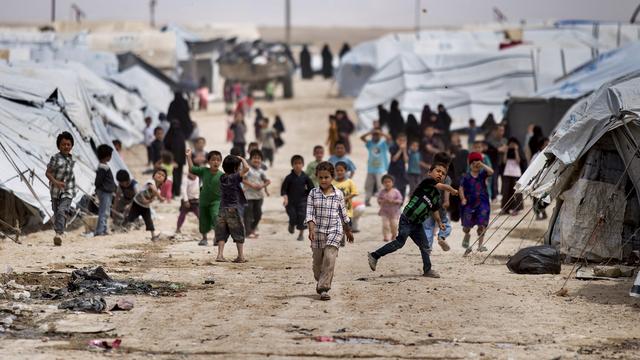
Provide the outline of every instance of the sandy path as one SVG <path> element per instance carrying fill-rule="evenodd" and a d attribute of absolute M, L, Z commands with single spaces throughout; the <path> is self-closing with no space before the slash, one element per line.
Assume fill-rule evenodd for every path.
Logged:
<path fill-rule="evenodd" d="M 327 98 L 329 83 L 319 81 L 312 83 L 297 83 L 297 99 L 260 105 L 270 118 L 278 108 L 287 126 L 286 145 L 276 156 L 276 165 L 268 172 L 274 181 L 271 198 L 266 199 L 260 239 L 246 241 L 248 264 L 221 264 L 212 262 L 216 248 L 202 248 L 188 238 L 151 244 L 146 233 L 139 231 L 96 239 L 82 238 L 77 231 L 61 248 L 52 248 L 50 231 L 29 235 L 21 246 L 5 240 L 0 246 L 0 265 L 9 264 L 17 272 L 100 264 L 123 273 L 113 273 L 117 277 L 132 277 L 176 282 L 187 285 L 186 297 L 135 297 L 135 308 L 128 312 L 95 315 L 58 312 L 51 308 L 36 317 L 38 325 L 44 326 L 61 318 L 77 325 L 110 326 L 109 334 L 123 339 L 122 353 L 128 358 L 261 358 L 346 357 L 369 358 L 603 358 L 640 358 L 640 305 L 627 295 L 631 280 L 594 282 L 569 281 L 569 298 L 551 295 L 560 287 L 570 267 L 564 266 L 562 275 L 521 276 L 509 273 L 503 262 L 522 244 L 527 245 L 540 236 L 546 224 L 526 220 L 485 265 L 475 265 L 481 257 L 462 258 L 460 225 L 455 224 L 448 254 L 435 248 L 432 260 L 442 279 L 426 279 L 419 276 L 421 263 L 417 249 L 410 242 L 400 251 L 381 260 L 375 274 L 367 268 L 366 253 L 381 245 L 381 230 L 375 208 L 369 208 L 361 222 L 362 233 L 356 234 L 356 243 L 340 250 L 331 302 L 316 300 L 308 241 L 300 242 L 286 232 L 286 217 L 278 193 L 280 181 L 289 171 L 289 158 L 297 152 L 310 159 L 313 145 L 324 142 L 327 114 L 338 107 L 350 109 L 350 100 Z M 100 353 L 88 352 L 85 341 L 90 335 L 53 336 L 49 342 L 42 342 L 39 335 L 32 339 L 0 336 L 0 357 L 37 359 L 101 357 Z M 219 103 L 208 114 L 194 113 L 211 148 L 229 150 L 224 142 L 225 126 Z M 178 204 L 159 206 L 157 226 L 167 234 L 174 229 Z M 322 335 L 380 339 L 379 343 L 359 344 L 319 343 L 313 337 Z M 354 137 L 354 158 L 359 168 L 355 181 L 362 187 L 366 153 Z M 191 216 L 183 232 L 197 236 L 197 224 Z M 130 154 L 127 160 L 140 171 L 140 155 Z M 505 232 L 501 229 L 488 245 L 493 246 Z M 213 275 L 216 285 L 203 285 L 203 280 Z M 227 257 L 235 256 L 234 246 L 227 246 Z"/>

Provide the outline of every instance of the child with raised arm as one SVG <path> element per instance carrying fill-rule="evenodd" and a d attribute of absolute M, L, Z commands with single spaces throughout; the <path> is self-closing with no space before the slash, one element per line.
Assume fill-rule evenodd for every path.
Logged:
<path fill-rule="evenodd" d="M 184 223 L 187 213 L 192 212 L 199 219 L 199 204 L 200 182 L 198 177 L 194 174 L 190 172 L 187 172 L 183 179 L 181 186 L 181 195 L 179 213 L 176 228 L 176 234 L 181 233 L 181 228 Z"/>
<path fill-rule="evenodd" d="M 76 190 L 76 184 L 73 169 L 75 162 L 71 153 L 74 144 L 74 140 L 71 134 L 65 131 L 61 133 L 57 136 L 56 143 L 59 152 L 52 156 L 47 166 L 46 176 L 49 181 L 49 185 L 52 205 L 53 215 L 52 220 L 55 233 L 53 240 L 55 246 L 61 246 L 66 226 L 66 218 L 70 209 Z"/>
<path fill-rule="evenodd" d="M 398 226 L 398 234 L 396 239 L 386 244 L 377 250 L 368 254 L 368 262 L 372 271 L 376 270 L 378 260 L 382 257 L 398 250 L 405 245 L 407 238 L 411 238 L 418 247 L 422 256 L 423 266 L 423 276 L 437 278 L 441 276 L 432 269 L 430 258 L 430 248 L 422 224 L 430 215 L 434 218 L 440 229 L 444 230 L 445 227 L 440 218 L 439 211 L 441 204 L 440 193 L 436 185 L 444 180 L 447 172 L 447 166 L 443 164 L 434 163 L 426 179 L 422 181 L 410 198 L 401 215 Z"/>
<path fill-rule="evenodd" d="M 464 237 L 462 244 L 463 248 L 468 248 L 470 239 L 470 229 L 477 225 L 478 243 L 478 251 L 487 251 L 486 247 L 483 246 L 484 230 L 488 225 L 490 214 L 490 203 L 487 182 L 487 178 L 493 175 L 494 170 L 483 162 L 483 155 L 477 152 L 473 152 L 468 155 L 468 162 L 470 167 L 470 171 L 462 177 L 459 189 L 460 202 L 462 207 L 461 212 L 461 222 L 463 227 Z"/>
<path fill-rule="evenodd" d="M 438 243 L 444 251 L 449 251 L 450 247 L 446 241 L 446 239 L 450 236 L 452 228 L 447 211 L 449 209 L 450 201 L 450 195 L 458 196 L 458 191 L 451 186 L 452 181 L 450 177 L 447 175 L 442 183 L 436 184 L 436 188 L 440 191 L 440 197 L 442 200 L 442 207 L 438 210 L 444 229 L 438 229 Z M 434 217 L 429 217 L 424 221 L 423 226 L 429 244 L 429 248 L 432 249 L 434 233 L 434 231 L 436 224 Z M 446 152 L 441 152 L 434 155 L 434 163 L 446 164 L 448 168 L 452 159 Z"/>
<path fill-rule="evenodd" d="M 230 235 L 237 246 L 238 255 L 234 262 L 239 263 L 247 262 L 244 256 L 243 247 L 245 239 L 245 228 L 243 223 L 242 214 L 246 201 L 241 185 L 243 181 L 244 176 L 248 173 L 250 166 L 244 158 L 240 156 L 228 155 L 223 161 L 222 166 L 225 173 L 220 178 L 220 189 L 222 196 L 220 204 L 220 210 L 215 230 L 215 238 L 218 245 L 218 253 L 216 261 L 221 262 L 227 261 L 224 257 L 224 246 Z"/>
<path fill-rule="evenodd" d="M 309 235 L 313 256 L 313 267 L 314 277 L 317 282 L 316 291 L 320 296 L 320 300 L 331 300 L 329 293 L 334 273 L 335 264 L 343 234 L 345 234 L 349 242 L 353 242 L 353 236 L 349 224 L 349 219 L 346 213 L 342 192 L 338 190 L 331 184 L 336 171 L 330 162 L 321 162 L 316 169 L 316 173 L 319 183 L 319 187 L 312 189 L 307 199 L 306 222 L 309 228 Z"/>
<path fill-rule="evenodd" d="M 389 165 L 389 148 L 388 141 L 391 141 L 390 137 L 378 129 L 373 129 L 373 130 L 361 136 L 361 140 L 364 142 L 368 152 L 367 173 L 365 183 L 365 206 L 370 206 L 370 200 L 378 191 L 382 180 L 382 176 L 387 172 Z"/>
<path fill-rule="evenodd" d="M 263 157 L 261 150 L 253 150 L 250 154 L 250 158 L 249 163 L 250 167 L 248 172 L 243 181 L 244 187 L 244 194 L 247 200 L 247 206 L 244 213 L 244 223 L 247 237 L 252 238 L 258 237 L 257 228 L 262 216 L 262 208 L 265 194 L 269 195 L 267 188 L 272 182 L 267 178 L 265 171 L 261 168 Z"/>
<path fill-rule="evenodd" d="M 167 179 L 167 172 L 163 169 L 157 169 L 153 171 L 152 180 L 144 184 L 136 195 L 130 209 L 124 224 L 125 225 L 134 221 L 141 216 L 143 219 L 145 224 L 146 230 L 151 233 L 151 241 L 155 241 L 158 239 L 155 233 L 155 229 L 151 214 L 150 204 L 157 198 L 160 202 L 165 200 L 160 193 L 159 190 Z"/>
<path fill-rule="evenodd" d="M 292 171 L 285 178 L 281 186 L 281 195 L 283 198 L 283 204 L 286 210 L 289 219 L 288 232 L 293 235 L 295 229 L 299 229 L 298 241 L 304 241 L 303 233 L 306 226 L 305 221 L 308 193 L 315 187 L 309 176 L 302 170 L 304 166 L 304 160 L 302 156 L 298 155 L 294 155 L 291 160 Z"/>
<path fill-rule="evenodd" d="M 217 223 L 218 216 L 221 198 L 220 181 L 222 173 L 219 169 L 222 159 L 221 153 L 217 151 L 212 151 L 207 154 L 207 160 L 209 167 L 194 166 L 191 154 L 191 149 L 186 149 L 186 156 L 189 172 L 194 174 L 200 178 L 202 182 L 199 199 L 199 231 L 203 237 L 197 245 L 204 246 L 208 245 L 207 236 L 208 232 L 214 229 Z"/>

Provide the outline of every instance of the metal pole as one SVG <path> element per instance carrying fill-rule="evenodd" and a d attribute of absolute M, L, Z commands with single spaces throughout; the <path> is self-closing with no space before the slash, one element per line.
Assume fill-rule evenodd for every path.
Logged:
<path fill-rule="evenodd" d="M 150 26 L 153 28 L 155 28 L 155 9 L 157 4 L 157 0 L 150 0 Z"/>
<path fill-rule="evenodd" d="M 563 75 L 563 77 L 567 75 L 566 62 L 564 49 L 560 49 L 561 60 Z"/>
<path fill-rule="evenodd" d="M 56 0 L 51 0 L 51 22 L 53 23 L 55 22 L 56 14 Z"/>
<path fill-rule="evenodd" d="M 421 0 L 415 0 L 415 28 L 416 38 L 420 39 L 420 22 L 421 4 Z"/>
<path fill-rule="evenodd" d="M 291 37 L 290 39 L 291 33 L 291 5 L 290 0 L 285 0 L 285 41 L 287 45 L 290 45 Z"/>

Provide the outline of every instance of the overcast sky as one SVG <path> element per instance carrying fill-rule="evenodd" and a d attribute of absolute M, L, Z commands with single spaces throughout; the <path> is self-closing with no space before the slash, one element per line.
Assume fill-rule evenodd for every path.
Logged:
<path fill-rule="evenodd" d="M 640 1 L 624 0 L 422 0 L 421 5 L 428 11 L 420 16 L 423 25 L 456 25 L 466 23 L 488 22 L 493 20 L 493 7 L 497 6 L 510 20 L 571 19 L 590 19 L 620 21 L 628 22 L 632 13 Z M 366 27 L 414 27 L 416 0 L 292 0 L 292 22 L 294 26 L 343 26 Z M 261 25 L 281 26 L 284 21 L 284 0 L 157 0 L 157 23 L 176 22 L 246 22 Z M 56 0 L 57 20 L 67 20 L 71 18 L 70 5 L 75 3 L 85 12 L 88 20 L 149 20 L 149 0 Z M 3 0 L 0 12 L 0 22 L 47 22 L 50 18 L 51 0 Z"/>

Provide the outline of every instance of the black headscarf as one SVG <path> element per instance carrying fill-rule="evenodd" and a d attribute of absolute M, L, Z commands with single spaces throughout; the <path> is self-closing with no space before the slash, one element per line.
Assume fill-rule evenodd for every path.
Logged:
<path fill-rule="evenodd" d="M 432 112 L 429 105 L 425 104 L 422 111 L 421 115 L 420 128 L 420 134 L 422 135 L 424 132 L 425 128 L 429 125 L 430 119 Z"/>
<path fill-rule="evenodd" d="M 313 76 L 313 71 L 311 65 L 311 55 L 308 49 L 307 45 L 303 45 L 303 49 L 300 53 L 300 61 L 301 75 L 303 79 L 311 79 Z"/>
<path fill-rule="evenodd" d="M 333 56 L 329 47 L 326 43 L 322 50 L 322 69 L 323 77 L 326 78 L 331 78 L 333 75 Z"/>
<path fill-rule="evenodd" d="M 417 120 L 413 114 L 409 114 L 407 118 L 406 127 L 406 131 L 407 137 L 409 141 L 415 140 L 419 140 L 421 137 L 419 132 L 420 130 L 419 124 L 418 124 Z"/>
<path fill-rule="evenodd" d="M 441 138 L 446 146 L 449 147 L 450 143 L 450 131 L 452 120 L 446 109 L 443 104 L 438 104 L 438 122 L 436 126 L 439 131 L 440 129 L 440 134 Z"/>
<path fill-rule="evenodd" d="M 389 121 L 388 126 L 391 137 L 395 140 L 399 133 L 403 133 L 405 129 L 405 124 L 401 112 L 399 108 L 399 104 L 397 100 L 393 100 L 391 103 L 389 115 Z"/>
<path fill-rule="evenodd" d="M 189 114 L 190 110 L 189 105 L 183 95 L 179 90 L 174 93 L 174 100 L 170 103 L 167 114 L 169 121 L 173 122 L 173 119 L 177 119 L 180 123 L 180 128 L 183 133 L 184 138 L 187 139 L 190 137 L 193 131 L 193 124 Z"/>
<path fill-rule="evenodd" d="M 278 133 L 284 133 L 285 131 L 284 123 L 279 115 L 276 115 L 273 127 Z"/>
<path fill-rule="evenodd" d="M 186 148 L 186 138 L 181 128 L 181 125 L 178 119 L 172 119 L 170 127 L 164 138 L 164 143 L 165 149 L 173 154 L 175 162 L 179 165 L 184 165 L 186 162 L 186 158 L 185 154 Z"/>
<path fill-rule="evenodd" d="M 389 113 L 384 107 L 381 103 L 377 108 L 378 110 L 378 118 L 380 127 L 383 128 L 389 125 Z"/>
<path fill-rule="evenodd" d="M 540 126 L 536 125 L 533 129 L 533 134 L 529 141 L 528 145 L 531 153 L 532 155 L 540 151 L 542 147 L 545 138 L 543 134 L 542 129 Z"/>
<path fill-rule="evenodd" d="M 342 47 L 339 53 L 339 57 L 341 58 L 348 53 L 351 49 L 350 45 L 346 42 L 344 42 Z"/>
<path fill-rule="evenodd" d="M 261 109 L 256 107 L 255 112 L 254 131 L 255 138 L 258 139 L 260 134 L 261 124 L 261 120 L 263 119 L 263 115 Z"/>

